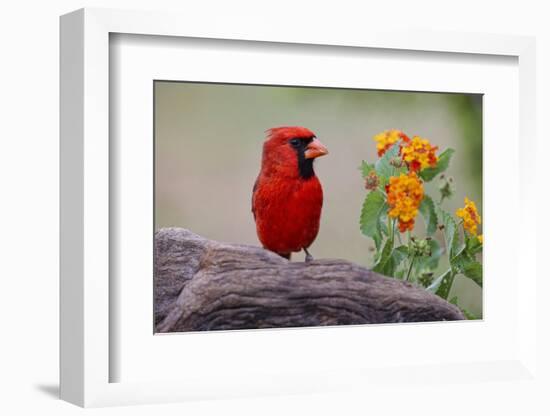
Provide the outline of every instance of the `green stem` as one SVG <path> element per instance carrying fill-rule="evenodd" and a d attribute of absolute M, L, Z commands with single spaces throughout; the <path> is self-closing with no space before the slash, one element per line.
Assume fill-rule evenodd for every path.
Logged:
<path fill-rule="evenodd" d="M 455 273 L 454 273 L 451 268 L 451 272 L 449 278 L 448 285 L 446 285 L 445 290 L 443 294 L 444 295 L 444 299 L 447 300 L 449 296 L 450 292 L 454 282 Z"/>
<path fill-rule="evenodd" d="M 391 246 L 393 250 L 394 243 L 395 233 L 395 220 L 392 219 L 388 217 L 388 227 L 389 227 Z"/>
<path fill-rule="evenodd" d="M 464 227 L 464 220 L 460 220 L 459 224 L 457 226 L 462 228 L 463 238 L 464 243 L 466 243 L 467 239 L 466 231 Z"/>
<path fill-rule="evenodd" d="M 449 253 L 447 245 L 446 237 L 445 232 L 441 230 L 443 244 L 444 252 L 448 255 Z"/>
<path fill-rule="evenodd" d="M 416 255 L 413 255 L 413 256 L 410 263 L 408 271 L 406 277 L 406 281 L 409 281 L 410 274 L 413 266 Z"/>

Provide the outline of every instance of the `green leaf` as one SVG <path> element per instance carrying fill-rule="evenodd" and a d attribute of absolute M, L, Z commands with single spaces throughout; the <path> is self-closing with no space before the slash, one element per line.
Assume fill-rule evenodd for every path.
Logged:
<path fill-rule="evenodd" d="M 387 210 L 387 206 L 384 195 L 380 192 L 376 191 L 372 191 L 367 194 L 362 208 L 360 220 L 360 228 L 362 233 L 367 236 L 373 238 L 378 250 L 382 239 L 381 230 L 380 216 Z"/>
<path fill-rule="evenodd" d="M 445 277 L 446 276 L 451 274 L 451 270 L 449 269 L 434 280 L 431 285 L 425 289 L 435 294 Z"/>
<path fill-rule="evenodd" d="M 482 288 L 482 265 L 477 261 L 471 258 L 468 252 L 465 250 L 451 260 L 451 266 L 455 269 L 457 273 L 460 273 L 469 278 L 475 282 Z"/>
<path fill-rule="evenodd" d="M 392 255 L 396 263 L 395 266 L 399 266 L 400 263 L 409 256 L 409 250 L 407 246 L 403 245 L 398 247 L 397 247 L 393 250 Z"/>
<path fill-rule="evenodd" d="M 471 261 L 473 262 L 470 262 L 464 267 L 463 274 L 467 277 L 471 279 L 475 282 L 481 287 L 482 287 L 482 282 L 483 276 L 482 267 L 481 263 L 480 263 L 476 261 Z"/>
<path fill-rule="evenodd" d="M 401 245 L 401 246 L 394 248 L 391 254 L 393 265 L 392 263 L 393 270 L 391 276 L 396 278 L 403 279 L 405 276 L 405 269 L 398 270 L 400 265 L 409 257 L 409 250 L 407 246 Z"/>
<path fill-rule="evenodd" d="M 394 262 L 392 257 L 393 245 L 392 240 L 388 239 L 385 244 L 380 257 L 374 266 L 372 270 L 378 273 L 383 274 L 387 276 L 392 276 L 395 268 Z"/>
<path fill-rule="evenodd" d="M 374 169 L 374 164 L 370 163 L 367 162 L 363 160 L 360 169 L 361 169 L 363 178 L 366 178 L 375 168 Z"/>
<path fill-rule="evenodd" d="M 447 299 L 454 279 L 454 277 L 451 269 L 448 270 L 435 279 L 433 282 L 426 290 L 436 294 L 444 299 Z"/>
<path fill-rule="evenodd" d="M 469 262 L 472 260 L 468 258 L 468 257 L 467 253 L 463 252 L 461 254 L 451 258 L 450 263 L 453 268 L 456 272 L 457 273 L 463 273 L 464 269 Z"/>
<path fill-rule="evenodd" d="M 378 175 L 383 177 L 388 178 L 392 176 L 394 167 L 390 164 L 391 160 L 399 155 L 400 146 L 399 143 L 396 143 L 385 152 L 382 157 L 377 160 L 375 164 L 375 169 Z"/>
<path fill-rule="evenodd" d="M 389 178 L 396 175 L 396 171 L 400 170 L 391 165 L 390 161 L 394 158 L 399 156 L 400 146 L 399 142 L 388 149 L 383 155 L 375 164 L 375 169 L 381 180 L 384 184 L 387 183 Z"/>
<path fill-rule="evenodd" d="M 388 239 L 385 244 L 380 256 L 373 268 L 373 271 L 391 277 L 398 277 L 396 272 L 399 265 L 409 256 L 408 247 L 404 246 L 400 246 L 395 248 L 392 247 L 392 242 Z"/>
<path fill-rule="evenodd" d="M 439 208 L 439 221 L 444 227 L 445 242 L 450 259 L 455 256 L 459 249 L 460 242 L 458 232 L 458 227 L 455 220 L 450 214 L 443 210 Z"/>
<path fill-rule="evenodd" d="M 455 150 L 450 148 L 447 149 L 439 155 L 438 161 L 436 166 L 432 168 L 426 168 L 421 171 L 419 175 L 423 180 L 427 182 L 432 180 L 435 177 L 446 170 L 448 167 L 452 156 Z"/>
<path fill-rule="evenodd" d="M 385 203 L 381 212 L 378 218 L 379 220 L 379 228 L 384 235 L 389 236 L 391 232 L 389 225 L 387 213 L 388 213 L 388 207 L 387 203 Z"/>
<path fill-rule="evenodd" d="M 419 211 L 423 217 L 426 224 L 426 229 L 427 235 L 432 235 L 436 231 L 437 227 L 437 215 L 435 210 L 435 206 L 433 200 L 428 195 L 424 195 L 424 196 L 419 207 Z"/>
<path fill-rule="evenodd" d="M 382 238 L 383 238 L 381 234 L 377 234 L 371 237 L 375 243 L 376 251 L 379 252 L 381 247 L 382 242 Z"/>
<path fill-rule="evenodd" d="M 474 255 L 481 251 L 482 249 L 482 242 L 481 244 L 476 236 L 471 236 L 466 239 L 466 248 L 469 254 Z"/>
<path fill-rule="evenodd" d="M 444 299 L 447 299 L 454 281 L 454 276 L 451 272 L 450 274 L 444 276 L 444 277 L 435 293 Z"/>

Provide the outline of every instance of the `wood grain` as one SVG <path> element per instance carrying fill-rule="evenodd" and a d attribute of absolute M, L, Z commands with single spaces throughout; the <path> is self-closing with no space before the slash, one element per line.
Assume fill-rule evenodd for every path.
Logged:
<path fill-rule="evenodd" d="M 258 247 L 236 244 L 223 243 L 203 238 L 186 229 L 166 228 L 155 233 L 155 323 L 157 332 L 170 332 L 335 325 L 461 320 L 465 318 L 457 307 L 419 287 L 393 278 L 387 278 L 349 261 L 324 259 L 306 263 L 290 262 L 276 254 Z"/>

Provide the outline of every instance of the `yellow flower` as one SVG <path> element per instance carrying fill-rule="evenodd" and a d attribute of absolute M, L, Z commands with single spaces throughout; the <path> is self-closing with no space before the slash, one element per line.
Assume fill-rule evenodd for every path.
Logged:
<path fill-rule="evenodd" d="M 410 140 L 402 131 L 395 129 L 391 129 L 382 132 L 374 136 L 373 139 L 377 144 L 377 153 L 380 158 L 393 144 L 394 144 L 400 140 L 408 141 Z"/>
<path fill-rule="evenodd" d="M 480 244 L 483 244 L 483 235 L 481 234 L 477 236 L 477 238 Z"/>
<path fill-rule="evenodd" d="M 417 172 L 428 167 L 433 167 L 437 164 L 438 158 L 435 153 L 439 147 L 432 146 L 428 140 L 415 135 L 412 140 L 404 143 L 401 152 L 403 160 L 408 164 L 410 170 Z"/>
<path fill-rule="evenodd" d="M 477 226 L 481 224 L 481 218 L 477 211 L 475 203 L 467 198 L 466 197 L 464 201 L 465 205 L 464 208 L 460 208 L 456 210 L 456 215 L 463 220 L 464 228 L 468 233 L 475 236 L 477 233 Z M 482 242 L 482 238 L 481 236 L 480 242 Z"/>
<path fill-rule="evenodd" d="M 392 218 L 398 218 L 400 231 L 404 232 L 408 230 L 413 230 L 414 226 L 415 218 L 418 213 L 418 208 L 424 196 L 423 184 L 414 171 L 407 174 L 402 174 L 398 177 L 391 177 L 389 183 L 386 187 L 387 196 L 387 200 L 389 207 L 388 215 Z"/>

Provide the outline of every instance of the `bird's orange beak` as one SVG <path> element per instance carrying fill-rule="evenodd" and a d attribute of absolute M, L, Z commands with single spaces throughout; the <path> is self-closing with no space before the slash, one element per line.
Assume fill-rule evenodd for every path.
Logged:
<path fill-rule="evenodd" d="M 328 153 L 328 149 L 317 139 L 313 139 L 308 145 L 304 154 L 306 159 L 310 159 L 315 158 L 329 154 Z"/>

